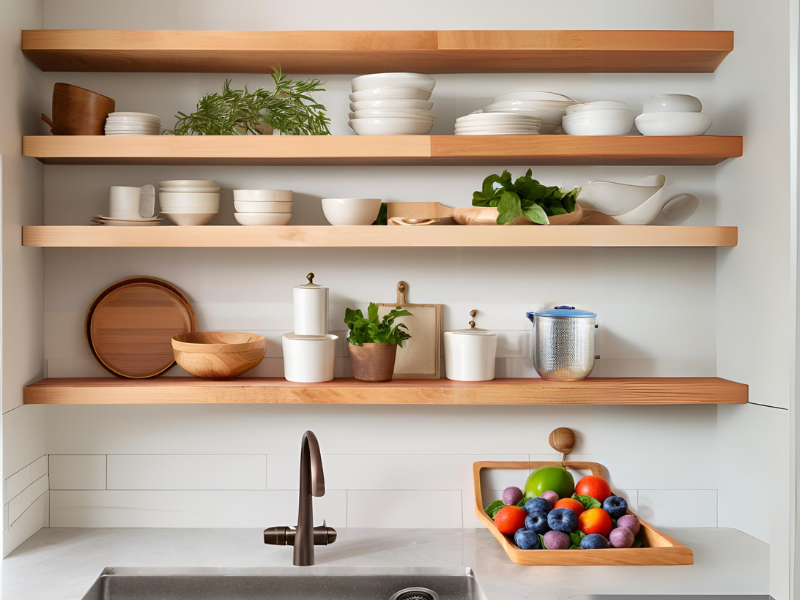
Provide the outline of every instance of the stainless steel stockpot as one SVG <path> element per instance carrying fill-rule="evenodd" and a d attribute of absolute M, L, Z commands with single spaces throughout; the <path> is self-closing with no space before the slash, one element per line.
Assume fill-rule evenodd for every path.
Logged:
<path fill-rule="evenodd" d="M 599 356 L 595 355 L 595 344 L 596 314 L 569 306 L 557 306 L 552 309 L 526 313 L 527 318 L 533 322 L 533 363 L 538 374 L 544 379 L 570 381 L 585 379 L 591 374 L 595 361 Z"/>

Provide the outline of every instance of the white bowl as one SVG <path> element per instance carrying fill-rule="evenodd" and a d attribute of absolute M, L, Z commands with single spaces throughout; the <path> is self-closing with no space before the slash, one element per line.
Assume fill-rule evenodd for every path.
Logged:
<path fill-rule="evenodd" d="M 233 190 L 233 196 L 235 201 L 264 202 L 292 202 L 293 194 L 291 190 Z"/>
<path fill-rule="evenodd" d="M 349 95 L 350 102 L 354 102 L 380 100 L 395 99 L 412 99 L 426 101 L 430 98 L 432 92 L 427 90 L 418 88 L 375 88 L 355 92 Z"/>
<path fill-rule="evenodd" d="M 706 113 L 688 112 L 655 112 L 638 115 L 635 120 L 637 128 L 644 136 L 695 136 L 704 134 L 712 125 L 712 117 Z"/>
<path fill-rule="evenodd" d="M 498 135 L 520 134 L 529 135 L 534 135 L 539 134 L 539 129 L 537 128 L 530 129 L 509 127 L 505 128 L 501 127 L 495 128 L 457 128 L 453 131 L 457 134 L 460 133 L 477 133 L 491 135 L 491 134 Z"/>
<path fill-rule="evenodd" d="M 433 103 L 428 101 L 404 99 L 394 99 L 382 100 L 376 99 L 374 100 L 369 100 L 350 102 L 350 109 L 352 112 L 369 109 L 401 109 L 431 111 Z"/>
<path fill-rule="evenodd" d="M 235 211 L 242 213 L 292 213 L 293 202 L 268 202 L 234 201 Z"/>
<path fill-rule="evenodd" d="M 503 132 L 499 131 L 462 131 L 460 130 L 455 132 L 455 135 L 539 135 L 541 132 L 514 131 Z"/>
<path fill-rule="evenodd" d="M 494 97 L 494 102 L 514 100 L 537 101 L 551 101 L 575 103 L 576 101 L 566 95 L 544 91 L 526 91 L 524 92 L 508 92 Z"/>
<path fill-rule="evenodd" d="M 292 213 L 234 213 L 234 217 L 239 224 L 247 226 L 282 226 L 286 225 L 291 221 Z"/>
<path fill-rule="evenodd" d="M 168 180 L 159 182 L 159 187 L 182 188 L 197 188 L 201 187 L 205 188 L 214 187 L 218 187 L 218 184 L 216 180 Z"/>
<path fill-rule="evenodd" d="M 350 114 L 350 119 L 357 118 L 407 118 L 428 120 L 433 121 L 435 117 L 434 113 L 421 111 L 415 112 L 405 112 L 401 110 L 379 109 L 368 109 L 366 110 L 360 110 Z"/>
<path fill-rule="evenodd" d="M 357 77 L 351 80 L 352 91 L 356 92 L 368 89 L 379 88 L 418 88 L 432 92 L 436 83 L 435 79 L 429 75 L 413 73 L 376 73 Z"/>
<path fill-rule="evenodd" d="M 381 207 L 381 199 L 373 198 L 345 198 L 341 199 L 333 198 L 326 198 L 321 201 L 324 215 L 331 225 L 340 226 L 371 225 L 377 217 Z"/>
<path fill-rule="evenodd" d="M 209 222 L 218 214 L 217 212 L 207 213 L 183 213 L 173 212 L 171 213 L 165 212 L 160 213 L 168 217 L 174 224 L 181 226 L 199 226 L 204 225 Z"/>
<path fill-rule="evenodd" d="M 569 115 L 588 111 L 609 110 L 630 110 L 626 103 L 618 101 L 596 101 L 596 102 L 576 104 L 566 107 L 566 114 Z"/>
<path fill-rule="evenodd" d="M 383 118 L 379 119 L 357 119 L 349 121 L 348 124 L 358 135 L 424 135 L 429 133 L 433 126 L 434 122 L 426 119 Z"/>
<path fill-rule="evenodd" d="M 624 135 L 630 132 L 633 124 L 633 116 L 632 112 L 619 111 L 620 115 L 584 114 L 571 115 L 563 118 L 563 127 L 568 135 L 597 136 L 609 136 Z M 601 114 L 604 111 L 596 111 Z"/>
<path fill-rule="evenodd" d="M 484 107 L 483 110 L 486 113 L 500 113 L 525 114 L 538 116 L 543 124 L 547 124 L 560 126 L 566 110 L 544 110 L 527 108 L 505 104 L 492 104 Z"/>
<path fill-rule="evenodd" d="M 179 194 L 196 193 L 200 193 L 205 194 L 219 192 L 220 188 L 218 187 L 205 188 L 201 187 L 194 188 L 166 187 L 159 187 L 159 193 L 175 193 Z"/>
<path fill-rule="evenodd" d="M 191 207 L 163 207 L 162 205 L 161 210 L 164 214 L 170 213 L 171 214 L 211 214 L 209 213 L 219 214 L 219 208 L 207 208 L 201 207 L 197 208 Z"/>
<path fill-rule="evenodd" d="M 657 194 L 663 195 L 667 178 L 663 175 L 656 175 L 645 178 L 636 184 L 629 184 L 605 181 L 592 181 L 582 187 L 577 198 L 578 203 L 584 208 L 596 210 L 612 216 L 620 215 L 632 211 Z"/>
<path fill-rule="evenodd" d="M 338 336 L 331 334 L 320 336 L 307 336 L 290 333 L 282 336 L 282 346 L 285 378 L 289 381 L 301 383 L 318 383 L 332 380 L 334 377 L 335 353 Z"/>
<path fill-rule="evenodd" d="M 694 96 L 682 94 L 659 94 L 646 99 L 643 104 L 643 113 L 662 112 L 702 112 L 702 104 L 700 100 Z"/>
<path fill-rule="evenodd" d="M 185 193 L 159 192 L 159 203 L 163 211 L 173 208 L 181 208 L 204 209 L 205 212 L 218 211 L 220 195 L 217 193 Z"/>
<path fill-rule="evenodd" d="M 155 119 L 160 120 L 160 117 L 157 115 L 147 113 L 133 112 L 112 112 L 107 116 L 115 118 L 134 118 Z"/>
<path fill-rule="evenodd" d="M 478 114 L 472 114 L 461 117 L 456 120 L 456 124 L 473 124 L 504 123 L 527 124 L 541 124 L 541 118 L 535 115 L 523 114 L 493 113 L 480 113 Z"/>

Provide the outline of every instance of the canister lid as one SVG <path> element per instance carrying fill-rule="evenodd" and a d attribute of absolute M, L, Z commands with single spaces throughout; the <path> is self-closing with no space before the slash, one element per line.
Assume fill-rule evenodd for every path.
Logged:
<path fill-rule="evenodd" d="M 310 273 L 306 276 L 308 283 L 296 286 L 295 285 L 295 289 L 328 289 L 324 286 L 313 283 L 314 273 Z"/>
<path fill-rule="evenodd" d="M 485 336 L 496 336 L 496 333 L 487 330 L 475 328 L 470 329 L 456 330 L 444 332 L 447 334 L 470 335 Z"/>
<path fill-rule="evenodd" d="M 598 317 L 596 313 L 578 309 L 572 306 L 560 305 L 550 309 L 539 311 L 526 313 L 526 316 L 530 319 L 535 316 L 536 317 L 589 318 L 593 318 Z"/>

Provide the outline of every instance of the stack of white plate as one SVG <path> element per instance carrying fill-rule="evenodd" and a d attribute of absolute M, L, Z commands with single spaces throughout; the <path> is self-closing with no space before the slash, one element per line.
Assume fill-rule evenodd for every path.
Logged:
<path fill-rule="evenodd" d="M 177 225 L 184 226 L 195 226 L 204 225 L 213 219 L 219 212 L 220 185 L 214 180 L 171 180 L 159 182 L 159 203 L 161 212 Z"/>
<path fill-rule="evenodd" d="M 455 129 L 455 135 L 526 135 L 539 134 L 541 125 L 540 117 L 530 114 L 496 113 L 487 113 L 477 112 L 459 118 L 456 122 Z"/>
<path fill-rule="evenodd" d="M 235 219 L 242 225 L 249 226 L 276 226 L 287 225 L 292 218 L 293 196 L 292 190 L 234 190 Z"/>
<path fill-rule="evenodd" d="M 524 114 L 539 117 L 541 124 L 539 133 L 548 135 L 562 133 L 561 126 L 568 107 L 577 103 L 571 98 L 561 94 L 543 91 L 534 91 L 530 92 L 510 92 L 495 96 L 493 103 L 483 107 L 482 112 L 487 113 L 501 113 Z"/>
<path fill-rule="evenodd" d="M 429 133 L 433 125 L 435 116 L 431 111 L 433 103 L 428 101 L 435 86 L 435 79 L 429 75 L 412 73 L 378 73 L 354 78 L 351 83 L 353 93 L 349 96 L 351 101 L 348 125 L 359 135 L 423 135 Z"/>
<path fill-rule="evenodd" d="M 567 134 L 582 136 L 616 136 L 628 134 L 634 123 L 634 113 L 624 102 L 614 101 L 597 101 L 592 103 L 576 104 L 567 108 L 567 114 L 563 120 L 563 127 Z"/>
<path fill-rule="evenodd" d="M 108 115 L 105 126 L 105 134 L 108 136 L 128 136 L 151 135 L 159 135 L 161 131 L 161 121 L 159 116 L 153 114 L 130 112 L 115 112 Z"/>

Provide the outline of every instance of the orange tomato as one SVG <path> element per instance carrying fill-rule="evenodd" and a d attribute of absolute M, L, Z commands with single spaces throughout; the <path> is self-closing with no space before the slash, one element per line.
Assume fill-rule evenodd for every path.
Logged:
<path fill-rule="evenodd" d="M 495 516 L 494 523 L 498 530 L 505 535 L 512 535 L 519 529 L 524 528 L 527 515 L 526 511 L 522 508 L 517 506 L 510 505 L 501 508 Z"/>
<path fill-rule="evenodd" d="M 607 498 L 612 495 L 610 487 L 607 481 L 602 477 L 589 475 L 582 478 L 578 483 L 576 487 L 576 494 L 581 495 L 589 496 L 597 500 L 602 503 Z"/>
<path fill-rule="evenodd" d="M 587 535 L 592 534 L 599 534 L 607 537 L 612 529 L 612 520 L 609 514 L 603 508 L 594 508 L 584 511 L 578 518 L 578 528 Z"/>
<path fill-rule="evenodd" d="M 555 504 L 554 508 L 565 508 L 573 510 L 578 517 L 585 509 L 582 503 L 575 499 L 569 498 L 565 498 L 560 500 Z"/>

